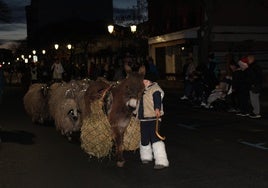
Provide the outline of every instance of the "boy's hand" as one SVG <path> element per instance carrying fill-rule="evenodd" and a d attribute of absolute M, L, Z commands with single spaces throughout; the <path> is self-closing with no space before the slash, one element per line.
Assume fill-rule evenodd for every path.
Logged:
<path fill-rule="evenodd" d="M 156 117 L 160 117 L 160 111 L 158 108 L 156 109 L 155 110 Z"/>

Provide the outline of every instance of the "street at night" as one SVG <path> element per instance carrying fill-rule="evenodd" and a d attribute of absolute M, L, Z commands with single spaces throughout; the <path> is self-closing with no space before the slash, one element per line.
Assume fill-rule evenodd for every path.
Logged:
<path fill-rule="evenodd" d="M 172 188 L 179 187 L 184 188 L 197 187 L 212 188 L 249 187 L 264 188 L 268 187 L 268 134 L 267 101 L 264 94 L 261 99 L 263 117 L 259 119 L 252 119 L 248 117 L 241 117 L 231 113 L 209 109 L 195 108 L 187 103 L 179 100 L 181 93 L 181 88 L 164 88 L 165 92 L 164 104 L 165 112 L 161 131 L 161 135 L 166 137 L 165 141 L 170 167 L 160 170 L 153 170 L 153 163 L 142 164 L 139 157 L 139 151 L 133 152 L 125 152 L 126 163 L 123 168 L 117 167 L 114 157 L 99 159 L 91 157 L 82 150 L 78 141 L 69 141 L 58 132 L 53 124 L 43 125 L 32 124 L 30 117 L 26 115 L 22 100 L 23 94 L 20 86 L 6 86 L 0 110 L 1 141 L 0 150 L 0 188 L 13 188 L 22 187 L 33 188 L 62 187 L 66 188 L 83 187 L 115 187 L 122 188 L 139 187 Z"/>
<path fill-rule="evenodd" d="M 237 0 L 214 1 L 210 0 L 193 1 L 177 0 L 102 0 L 94 1 L 76 0 L 0 0 L 0 188 L 177 188 L 268 188 L 268 20 L 268 0 L 245 1 Z"/>

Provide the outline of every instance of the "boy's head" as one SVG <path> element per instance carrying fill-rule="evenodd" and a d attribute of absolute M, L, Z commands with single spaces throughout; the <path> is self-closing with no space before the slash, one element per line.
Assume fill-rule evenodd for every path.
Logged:
<path fill-rule="evenodd" d="M 148 80 L 152 82 L 155 82 L 156 80 L 156 76 L 152 73 L 146 73 L 144 77 L 144 80 Z"/>

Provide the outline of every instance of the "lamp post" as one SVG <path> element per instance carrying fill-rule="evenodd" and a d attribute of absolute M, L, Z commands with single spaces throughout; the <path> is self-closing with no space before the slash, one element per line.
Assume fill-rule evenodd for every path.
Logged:
<path fill-rule="evenodd" d="M 58 58 L 59 56 L 58 52 L 57 52 L 59 48 L 59 44 L 55 43 L 57 44 L 54 44 L 54 47 L 56 52 L 54 52 L 54 58 Z"/>
<path fill-rule="evenodd" d="M 72 50 L 73 46 L 71 44 L 67 44 L 68 54 L 67 52 L 69 62 L 72 63 Z"/>

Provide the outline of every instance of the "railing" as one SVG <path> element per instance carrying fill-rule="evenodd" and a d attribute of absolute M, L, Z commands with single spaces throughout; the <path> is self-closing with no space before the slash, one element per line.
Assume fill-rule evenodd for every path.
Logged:
<path fill-rule="evenodd" d="M 163 74 L 164 75 L 160 78 L 167 80 L 181 80 L 181 75 L 180 74 L 172 73 L 167 73 Z"/>

